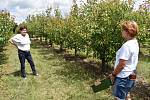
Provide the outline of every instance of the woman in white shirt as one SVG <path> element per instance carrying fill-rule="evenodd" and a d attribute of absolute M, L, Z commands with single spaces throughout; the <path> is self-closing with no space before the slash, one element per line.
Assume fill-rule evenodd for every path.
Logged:
<path fill-rule="evenodd" d="M 19 30 L 20 32 L 20 34 L 16 34 L 15 36 L 10 39 L 10 43 L 11 43 L 17 47 L 18 49 L 18 54 L 21 66 L 21 77 L 22 75 L 23 79 L 26 79 L 25 64 L 25 60 L 26 58 L 29 63 L 31 67 L 33 74 L 34 75 L 38 76 L 36 75 L 38 75 L 36 71 L 34 62 L 33 61 L 32 57 L 30 53 L 30 46 L 31 42 L 29 36 L 27 32 L 27 28 L 25 26 L 21 26 Z"/>
<path fill-rule="evenodd" d="M 122 36 L 126 41 L 122 46 L 117 52 L 116 55 L 116 59 L 115 63 L 114 70 L 110 76 L 112 81 L 114 81 L 114 86 L 113 95 L 114 95 L 116 100 L 131 100 L 131 99 L 128 95 L 128 94 L 133 86 L 134 86 L 136 77 L 135 72 L 137 65 L 138 61 L 139 47 L 138 42 L 136 38 L 138 31 L 138 26 L 136 22 L 132 21 L 127 21 L 123 22 L 121 26 L 122 26 Z"/>

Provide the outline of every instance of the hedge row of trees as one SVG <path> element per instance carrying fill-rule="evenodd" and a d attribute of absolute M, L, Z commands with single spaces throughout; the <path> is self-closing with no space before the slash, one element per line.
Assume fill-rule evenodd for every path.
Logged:
<path fill-rule="evenodd" d="M 86 52 L 87 56 L 93 52 L 93 56 L 101 60 L 102 62 L 102 71 L 106 70 L 105 69 L 105 66 L 110 62 L 114 60 L 116 51 L 119 49 L 123 42 L 123 40 L 121 36 L 121 30 L 120 23 L 125 20 L 133 20 L 137 22 L 140 28 L 139 36 L 138 37 L 139 41 L 141 44 L 148 40 L 150 36 L 150 35 L 148 31 L 147 31 L 150 27 L 150 10 L 147 6 L 143 5 L 141 6 L 139 10 L 134 11 L 133 5 L 134 3 L 130 0 L 126 2 L 122 0 L 104 0 L 106 1 L 100 0 L 101 1 L 95 0 L 89 0 L 84 4 L 79 6 L 77 5 L 75 0 L 74 1 L 74 3 L 68 16 L 63 17 L 59 8 L 55 9 L 54 12 L 55 16 L 52 16 L 52 8 L 45 9 L 47 10 L 41 14 L 33 15 L 29 15 L 25 23 L 28 27 L 29 31 L 32 36 L 40 37 L 40 40 L 45 39 L 45 43 L 55 44 L 60 45 L 60 50 L 64 49 L 62 48 L 72 49 L 75 51 L 75 55 L 82 51 Z M 146 3 L 149 4 L 148 0 Z"/>
<path fill-rule="evenodd" d="M 10 37 L 10 35 L 11 37 L 14 32 L 15 30 L 15 25 L 16 25 L 13 18 L 11 16 L 9 12 L 4 10 L 1 10 L 0 13 L 0 50 L 6 42 L 7 42 Z"/>
<path fill-rule="evenodd" d="M 14 33 L 16 24 L 15 23 L 9 12 L 5 10 L 0 10 L 0 65 L 4 63 L 5 59 L 5 57 L 3 51 L 4 49 L 3 48 L 8 41 L 9 39 L 12 35 Z M 1 73 L 1 69 L 0 71 Z"/>

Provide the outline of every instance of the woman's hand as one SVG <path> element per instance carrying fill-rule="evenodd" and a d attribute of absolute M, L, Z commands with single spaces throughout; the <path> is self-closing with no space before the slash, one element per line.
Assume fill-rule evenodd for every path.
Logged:
<path fill-rule="evenodd" d="M 109 76 L 111 80 L 111 81 L 113 84 L 115 80 L 115 76 L 112 74 L 109 75 Z"/>
<path fill-rule="evenodd" d="M 12 39 L 10 39 L 9 42 L 17 48 L 18 48 L 18 47 Z"/>

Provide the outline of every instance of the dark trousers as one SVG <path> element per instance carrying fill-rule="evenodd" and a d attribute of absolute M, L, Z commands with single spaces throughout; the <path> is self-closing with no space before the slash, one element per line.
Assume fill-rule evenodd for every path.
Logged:
<path fill-rule="evenodd" d="M 18 54 L 21 66 L 21 75 L 22 77 L 26 77 L 25 66 L 25 60 L 26 58 L 29 63 L 31 67 L 33 74 L 36 74 L 35 65 L 33 61 L 32 57 L 30 53 L 30 51 L 26 51 L 18 50 Z"/>

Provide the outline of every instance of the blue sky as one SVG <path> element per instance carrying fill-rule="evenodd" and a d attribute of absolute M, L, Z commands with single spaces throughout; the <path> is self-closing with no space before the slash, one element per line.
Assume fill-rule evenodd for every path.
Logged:
<path fill-rule="evenodd" d="M 35 14 L 40 13 L 46 9 L 47 7 L 51 6 L 53 8 L 59 7 L 61 10 L 61 11 L 64 15 L 68 14 L 73 3 L 71 2 L 74 0 L 0 0 L 0 7 L 1 11 L 3 9 L 8 9 L 6 10 L 10 11 L 11 15 L 15 16 L 15 19 L 16 23 L 20 23 L 25 20 L 28 15 L 31 14 Z M 136 1 L 135 5 L 135 9 L 137 9 L 139 4 L 140 4 L 145 0 L 134 0 Z M 80 4 L 83 2 L 81 1 L 87 1 L 85 0 L 77 0 L 77 3 Z"/>

